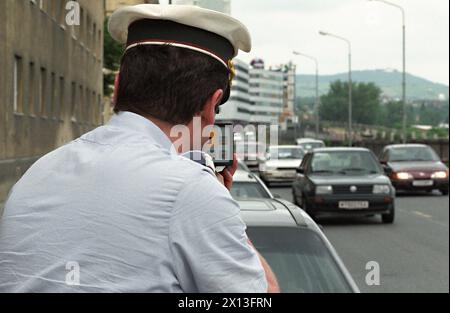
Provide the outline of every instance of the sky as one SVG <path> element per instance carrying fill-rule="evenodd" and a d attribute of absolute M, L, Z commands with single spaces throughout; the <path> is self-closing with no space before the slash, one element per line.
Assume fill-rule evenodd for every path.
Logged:
<path fill-rule="evenodd" d="M 333 74 L 348 71 L 347 48 L 345 43 L 330 37 L 319 36 L 318 31 L 323 30 L 349 39 L 352 43 L 353 69 L 357 70 L 376 69 L 402 69 L 402 22 L 400 10 L 382 3 L 365 0 L 232 0 L 232 15 L 243 22 L 250 30 L 253 42 L 253 48 L 250 54 L 241 53 L 238 57 L 247 62 L 256 57 L 263 58 L 268 66 L 287 62 L 291 60 L 298 65 L 298 72 L 304 74 L 314 74 L 314 66 L 312 62 L 300 57 L 294 57 L 291 51 L 296 50 L 319 58 L 321 74 Z M 449 0 L 390 0 L 404 7 L 406 12 L 407 72 L 440 83 L 449 84 Z"/>

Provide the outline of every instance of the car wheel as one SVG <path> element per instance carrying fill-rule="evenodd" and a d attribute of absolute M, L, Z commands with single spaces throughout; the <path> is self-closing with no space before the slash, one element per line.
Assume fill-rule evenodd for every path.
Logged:
<path fill-rule="evenodd" d="M 440 190 L 440 191 L 443 196 L 448 196 L 449 194 L 449 190 L 447 189 L 444 189 Z"/>
<path fill-rule="evenodd" d="M 385 224 L 393 224 L 395 220 L 395 207 L 393 206 L 391 206 L 388 213 L 384 214 L 382 214 L 382 222 Z"/>

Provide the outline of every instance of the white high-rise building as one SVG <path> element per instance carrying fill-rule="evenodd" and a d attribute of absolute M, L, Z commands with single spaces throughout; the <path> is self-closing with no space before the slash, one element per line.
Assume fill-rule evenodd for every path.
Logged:
<path fill-rule="evenodd" d="M 231 14 L 231 0 L 174 0 L 173 2 L 174 4 L 187 5 L 196 5 L 204 8 L 213 10 L 221 12 L 227 14 Z"/>
<path fill-rule="evenodd" d="M 295 66 L 291 65 L 282 67 L 278 69 L 265 69 L 263 61 L 258 59 L 253 61 L 251 66 L 241 60 L 235 59 L 236 75 L 233 82 L 230 99 L 221 109 L 221 113 L 217 117 L 218 120 L 244 124 L 270 124 L 277 125 L 286 121 L 286 118 L 292 117 L 295 98 L 295 77 L 292 77 L 295 72 Z"/>
<path fill-rule="evenodd" d="M 230 98 L 228 102 L 221 107 L 221 113 L 217 117 L 218 120 L 232 122 L 242 124 L 248 124 L 253 113 L 253 106 L 250 100 L 250 87 L 249 82 L 250 78 L 249 71 L 249 65 L 238 59 L 234 60 L 236 75 L 233 81 Z"/>
<path fill-rule="evenodd" d="M 251 123 L 258 124 L 278 124 L 280 120 L 280 117 L 283 112 L 284 102 L 284 73 L 281 71 L 268 70 L 263 68 L 254 67 L 249 70 L 250 76 L 250 100 L 252 103 L 253 108 L 250 120 Z"/>

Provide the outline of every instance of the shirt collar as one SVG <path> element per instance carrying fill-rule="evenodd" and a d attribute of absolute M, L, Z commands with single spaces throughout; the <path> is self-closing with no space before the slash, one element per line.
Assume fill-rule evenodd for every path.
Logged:
<path fill-rule="evenodd" d="M 150 138 L 165 149 L 169 150 L 173 154 L 177 154 L 177 153 L 172 143 L 168 137 L 156 124 L 140 115 L 130 112 L 120 112 L 114 115 L 108 123 L 108 125 L 120 128 L 125 128 L 129 130 L 137 132 L 141 134 Z"/>

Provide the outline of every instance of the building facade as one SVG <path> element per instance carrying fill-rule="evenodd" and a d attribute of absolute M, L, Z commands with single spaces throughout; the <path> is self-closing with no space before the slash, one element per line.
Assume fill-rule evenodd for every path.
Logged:
<path fill-rule="evenodd" d="M 250 69 L 250 100 L 253 106 L 252 114 L 250 119 L 251 123 L 260 124 L 278 124 L 280 120 L 280 117 L 283 112 L 284 102 L 284 73 L 280 71 L 275 71 L 268 69 L 254 67 Z"/>
<path fill-rule="evenodd" d="M 114 11 L 121 7 L 126 6 L 148 3 L 158 4 L 160 0 L 103 0 L 105 4 L 105 10 L 106 16 L 110 16 Z M 98 0 L 93 0 L 96 1 L 100 1 Z"/>
<path fill-rule="evenodd" d="M 249 75 L 250 68 L 248 64 L 237 59 L 234 61 L 236 74 L 233 80 L 231 92 L 229 101 L 221 107 L 221 111 L 217 118 L 218 120 L 242 124 L 248 124 L 253 111 L 253 106 L 250 100 L 250 73 Z"/>
<path fill-rule="evenodd" d="M 253 61 L 251 65 L 237 59 L 235 61 L 236 75 L 233 82 L 230 99 L 223 107 L 220 114 L 217 117 L 218 120 L 243 124 L 274 124 L 276 125 L 290 123 L 295 114 L 294 110 L 295 102 L 295 65 L 291 64 L 284 65 L 276 68 L 266 69 L 262 60 L 257 59 Z"/>
<path fill-rule="evenodd" d="M 187 5 L 195 5 L 208 9 L 213 10 L 227 14 L 231 15 L 231 0 L 176 0 L 172 1 L 174 4 Z"/>
<path fill-rule="evenodd" d="M 80 0 L 76 2 L 64 0 L 15 0 L 13 1 L 0 1 L 0 67 L 2 71 L 0 78 L 0 211 L 10 189 L 29 167 L 41 156 L 101 124 L 103 120 L 102 116 L 103 78 L 102 70 L 103 62 L 103 31 L 104 5 L 103 1 Z"/>

